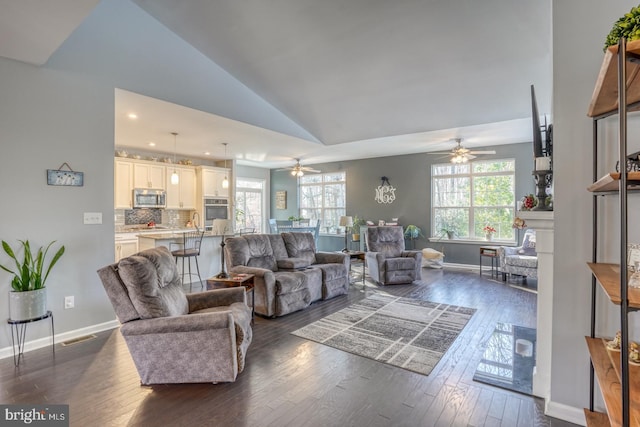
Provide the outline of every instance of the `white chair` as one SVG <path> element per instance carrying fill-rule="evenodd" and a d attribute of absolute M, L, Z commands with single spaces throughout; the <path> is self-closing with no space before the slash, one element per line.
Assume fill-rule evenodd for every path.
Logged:
<path fill-rule="evenodd" d="M 500 270 L 502 273 L 503 282 L 507 280 L 507 275 L 514 275 L 523 277 L 526 281 L 526 277 L 537 278 L 537 271 L 538 261 L 536 249 L 536 232 L 532 229 L 527 229 L 524 236 L 522 245 L 517 247 L 507 247 L 501 246 L 498 250 L 498 254 L 500 262 Z"/>

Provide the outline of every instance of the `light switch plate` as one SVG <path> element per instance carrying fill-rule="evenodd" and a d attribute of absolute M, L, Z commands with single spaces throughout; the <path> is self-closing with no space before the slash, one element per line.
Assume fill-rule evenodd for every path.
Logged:
<path fill-rule="evenodd" d="M 102 224 L 102 213 L 100 212 L 85 212 L 84 215 L 84 225 Z"/>

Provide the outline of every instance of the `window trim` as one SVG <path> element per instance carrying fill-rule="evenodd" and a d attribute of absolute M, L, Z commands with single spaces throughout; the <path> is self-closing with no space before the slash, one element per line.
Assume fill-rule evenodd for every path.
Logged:
<path fill-rule="evenodd" d="M 261 232 L 264 233 L 269 229 L 268 226 L 267 201 L 267 180 L 263 178 L 237 177 L 236 180 L 234 199 L 237 202 L 237 196 L 238 190 L 244 191 L 251 190 L 252 192 L 261 193 L 262 204 L 261 209 L 262 213 L 261 224 Z M 237 184 L 243 181 L 256 182 L 261 184 L 261 189 L 259 189 L 248 187 L 243 187 Z M 234 226 L 239 227 L 235 220 L 235 210 L 237 207 L 237 203 L 235 202 L 233 207 L 234 211 L 232 214 Z"/>
<path fill-rule="evenodd" d="M 298 201 L 298 215 L 301 215 L 301 211 L 304 209 L 320 209 L 321 217 L 319 220 L 321 225 L 319 234 L 326 235 L 335 235 L 334 232 L 326 232 L 324 224 L 325 216 L 325 212 L 329 210 L 342 210 L 342 215 L 346 215 L 347 195 L 347 176 L 346 171 L 335 171 L 331 172 L 327 172 L 314 174 L 313 176 L 321 176 L 321 182 L 303 183 L 303 179 L 298 179 L 298 192 L 299 196 Z M 330 206 L 325 205 L 325 186 L 334 185 L 339 184 L 343 185 L 344 195 L 344 206 L 340 207 Z M 314 186 L 321 186 L 321 208 L 302 207 L 303 194 L 302 187 L 311 187 Z M 342 174 L 342 180 L 335 180 L 327 181 L 325 176 L 333 175 Z"/>

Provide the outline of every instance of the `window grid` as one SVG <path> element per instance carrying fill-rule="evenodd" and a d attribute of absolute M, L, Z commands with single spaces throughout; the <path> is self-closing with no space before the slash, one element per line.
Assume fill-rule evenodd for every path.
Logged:
<path fill-rule="evenodd" d="M 236 230 L 252 229 L 257 233 L 261 233 L 265 222 L 264 209 L 264 193 L 265 181 L 261 179 L 241 178 L 236 179 L 236 195 L 235 218 Z"/>
<path fill-rule="evenodd" d="M 339 217 L 345 215 L 346 209 L 346 172 L 332 172 L 330 173 L 309 175 L 301 177 L 299 181 L 300 201 L 300 214 L 304 219 L 320 220 L 320 231 L 328 233 L 335 233 L 339 225 Z"/>
<path fill-rule="evenodd" d="M 484 238 L 486 234 L 482 230 L 486 224 L 497 229 L 495 237 L 502 240 L 515 240 L 515 234 L 511 226 L 515 213 L 514 205 L 515 197 L 515 159 L 498 159 L 496 160 L 471 162 L 463 165 L 441 164 L 432 165 L 432 237 L 442 237 L 445 230 L 454 230 L 458 237 L 474 239 Z M 497 197 L 501 203 L 486 203 L 487 194 L 494 192 L 485 190 L 486 195 L 475 184 L 481 185 L 483 178 L 489 183 L 494 179 L 493 185 L 498 184 L 505 186 Z M 481 204 L 482 195 L 485 199 L 485 203 Z"/>

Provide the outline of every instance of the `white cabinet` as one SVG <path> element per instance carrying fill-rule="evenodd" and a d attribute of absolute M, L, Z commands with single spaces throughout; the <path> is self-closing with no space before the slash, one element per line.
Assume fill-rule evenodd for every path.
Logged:
<path fill-rule="evenodd" d="M 229 197 L 229 188 L 223 188 L 222 184 L 226 176 L 229 181 L 231 177 L 229 169 L 210 167 L 201 167 L 198 169 L 199 175 L 198 186 L 199 184 L 198 193 L 200 198 L 209 197 Z"/>
<path fill-rule="evenodd" d="M 166 179 L 167 209 L 185 209 L 192 210 L 196 209 L 196 173 L 194 168 L 190 168 L 174 166 L 167 166 Z M 179 177 L 179 184 L 171 184 L 171 176 L 175 170 Z"/>
<path fill-rule="evenodd" d="M 132 209 L 133 171 L 133 163 L 129 161 L 116 159 L 115 161 L 114 180 L 114 209 Z"/>
<path fill-rule="evenodd" d="M 133 188 L 165 189 L 166 185 L 165 181 L 166 167 L 165 165 L 150 163 L 139 163 L 137 162 L 133 164 Z"/>
<path fill-rule="evenodd" d="M 134 254 L 138 252 L 138 242 L 137 238 L 129 240 L 120 240 L 116 239 L 115 244 L 115 262 L 118 262 L 122 258 L 127 257 Z"/>

